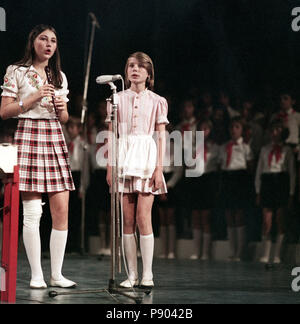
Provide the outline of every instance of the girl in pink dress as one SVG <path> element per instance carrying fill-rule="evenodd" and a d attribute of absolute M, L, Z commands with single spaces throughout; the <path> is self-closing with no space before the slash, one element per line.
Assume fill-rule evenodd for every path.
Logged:
<path fill-rule="evenodd" d="M 154 239 L 151 213 L 155 195 L 159 195 L 167 193 L 166 185 L 163 174 L 163 161 L 165 142 L 165 126 L 169 123 L 167 117 L 168 109 L 167 100 L 152 92 L 154 85 L 154 69 L 152 60 L 148 55 L 139 52 L 131 55 L 128 60 L 125 68 L 126 84 L 128 89 L 124 92 L 119 93 L 120 101 L 118 113 L 119 127 L 119 191 L 123 193 L 124 231 L 123 235 L 125 252 L 128 264 L 129 278 L 120 285 L 125 288 L 139 285 L 139 279 L 137 265 L 137 245 L 135 237 L 137 225 L 140 233 L 140 246 L 143 262 L 143 273 L 141 287 L 154 287 L 152 268 L 154 249 Z M 108 104 L 108 116 L 107 121 L 111 131 L 111 104 Z M 111 166 L 108 165 L 107 180 L 111 187 Z M 158 133 L 157 146 L 153 138 L 154 132 Z"/>

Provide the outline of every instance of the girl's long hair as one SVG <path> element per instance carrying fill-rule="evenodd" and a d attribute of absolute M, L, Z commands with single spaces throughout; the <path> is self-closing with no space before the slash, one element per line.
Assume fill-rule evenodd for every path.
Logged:
<path fill-rule="evenodd" d="M 14 64 L 20 67 L 29 67 L 33 64 L 36 55 L 34 47 L 34 43 L 37 37 L 46 30 L 52 31 L 57 37 L 57 33 L 55 29 L 51 26 L 40 24 L 42 25 L 38 25 L 30 32 L 25 50 L 24 57 L 18 62 Z M 61 90 L 63 81 L 61 73 L 61 62 L 59 50 L 58 45 L 54 54 L 49 61 L 49 66 L 51 71 L 53 83 L 54 87 Z"/>
<path fill-rule="evenodd" d="M 152 59 L 146 54 L 142 52 L 137 52 L 129 56 L 126 64 L 125 71 L 125 80 L 126 88 L 130 88 L 131 84 L 131 83 L 128 78 L 128 73 L 127 73 L 129 65 L 129 59 L 131 58 L 135 58 L 139 63 L 142 66 L 146 69 L 149 75 L 146 82 L 146 87 L 150 90 L 154 90 L 155 76 L 154 69 L 154 65 Z"/>

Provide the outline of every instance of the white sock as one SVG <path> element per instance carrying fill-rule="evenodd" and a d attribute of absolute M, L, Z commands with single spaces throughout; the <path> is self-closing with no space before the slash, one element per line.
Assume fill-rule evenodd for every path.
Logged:
<path fill-rule="evenodd" d="M 171 253 L 175 253 L 176 239 L 176 227 L 174 225 L 170 225 L 168 228 L 168 252 Z"/>
<path fill-rule="evenodd" d="M 243 225 L 243 227 L 238 227 L 237 230 L 237 257 L 241 257 L 244 251 L 246 240 L 246 229 Z"/>
<path fill-rule="evenodd" d="M 153 234 L 145 236 L 141 235 L 140 236 L 140 245 L 143 262 L 143 279 L 149 281 L 153 280 L 153 275 L 152 268 L 154 252 L 154 236 Z"/>
<path fill-rule="evenodd" d="M 124 245 L 125 255 L 127 260 L 128 266 L 129 275 L 129 279 L 133 281 L 138 279 L 137 255 L 137 246 L 136 241 L 135 234 L 123 234 Z"/>
<path fill-rule="evenodd" d="M 203 236 L 203 257 L 207 257 L 207 259 L 210 255 L 211 239 L 211 234 L 208 233 L 204 233 Z"/>
<path fill-rule="evenodd" d="M 262 237 L 262 252 L 263 250 L 262 258 L 269 260 L 270 258 L 271 250 L 272 246 L 272 242 L 269 235 Z"/>
<path fill-rule="evenodd" d="M 198 229 L 194 229 L 193 231 L 193 235 L 194 251 L 194 255 L 200 256 L 201 248 L 202 231 Z"/>
<path fill-rule="evenodd" d="M 160 229 L 159 233 L 159 237 L 161 242 L 161 245 L 163 249 L 163 255 L 167 255 L 168 248 L 168 244 L 167 227 L 165 226 L 161 226 Z"/>
<path fill-rule="evenodd" d="M 274 258 L 279 258 L 280 260 L 280 257 L 282 245 L 284 238 L 285 235 L 283 234 L 281 234 L 277 236 L 276 244 L 275 247 Z"/>
<path fill-rule="evenodd" d="M 44 279 L 41 263 L 41 253 L 40 226 L 40 221 L 42 214 L 42 203 L 41 198 L 37 200 L 23 201 L 23 211 L 24 215 L 23 228 L 23 239 L 26 252 L 28 260 L 30 265 L 31 271 L 31 280 L 38 281 L 43 281 Z"/>
<path fill-rule="evenodd" d="M 31 271 L 31 280 L 38 281 L 43 281 L 44 279 L 41 263 L 41 247 L 40 232 L 39 228 L 34 228 L 34 229 L 23 226 L 23 239 L 26 252 L 28 260 L 30 265 Z"/>
<path fill-rule="evenodd" d="M 51 266 L 51 275 L 53 280 L 57 281 L 62 280 L 62 268 L 64 259 L 66 244 L 67 243 L 68 231 L 58 231 L 54 229 L 52 229 L 52 231 L 50 240 L 50 244 Z"/>
<path fill-rule="evenodd" d="M 236 255 L 236 229 L 233 227 L 228 227 L 227 229 L 228 233 L 228 237 L 230 250 L 230 257 L 235 257 Z"/>

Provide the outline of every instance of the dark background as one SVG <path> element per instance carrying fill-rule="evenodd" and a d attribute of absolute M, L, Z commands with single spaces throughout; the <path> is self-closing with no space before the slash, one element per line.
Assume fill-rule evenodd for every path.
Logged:
<path fill-rule="evenodd" d="M 95 82 L 96 77 L 102 74 L 124 74 L 124 67 L 129 54 L 138 51 L 143 51 L 149 54 L 153 59 L 156 71 L 156 91 L 162 95 L 170 95 L 178 102 L 184 97 L 197 93 L 208 88 L 215 92 L 224 88 L 234 97 L 239 98 L 250 94 L 256 97 L 271 95 L 277 97 L 280 90 L 289 88 L 296 91 L 296 95 L 300 100 L 300 32 L 294 32 L 291 27 L 293 18 L 291 14 L 293 8 L 300 5 L 300 1 L 276 0 L 112 0 L 89 0 L 85 1 L 73 0 L 0 0 L 0 4 L 7 12 L 7 32 L 0 32 L 0 81 L 3 77 L 7 66 L 19 60 L 23 55 L 28 35 L 34 26 L 41 23 L 53 25 L 58 32 L 63 71 L 67 74 L 71 96 L 70 106 L 72 107 L 72 95 L 83 93 L 83 84 L 87 51 L 91 24 L 87 13 L 94 12 L 98 19 L 102 28 L 96 32 L 95 44 L 88 97 L 90 110 L 94 109 L 98 100 L 111 94 L 108 86 L 98 86 Z M 216 222 L 224 233 L 217 233 L 218 237 L 226 236 L 226 226 L 219 226 L 224 217 L 218 217 Z M 173 105 L 176 116 L 179 106 Z M 261 109 L 264 109 L 264 101 L 260 101 Z M 0 130 L 5 126 L 0 120 Z M 249 230 L 257 233 L 259 239 L 259 230 Z M 270 107 L 266 106 L 275 111 L 277 107 Z"/>
<path fill-rule="evenodd" d="M 293 32 L 291 26 L 292 18 L 291 14 L 292 8 L 299 6 L 299 1 L 275 0 L 146 0 L 89 0 L 85 1 L 65 0 L 26 0 L 14 1 L 0 1 L 0 6 L 5 8 L 7 15 L 7 32 L 0 32 L 0 77 L 4 75 L 6 67 L 22 57 L 28 34 L 35 25 L 42 23 L 53 25 L 57 29 L 64 71 L 67 75 L 72 93 L 79 93 L 83 91 L 84 59 L 87 48 L 87 40 L 89 32 L 88 13 L 92 11 L 98 18 L 102 29 L 97 31 L 92 66 L 89 96 L 91 102 L 107 94 L 106 88 L 97 86 L 94 81 L 99 74 L 108 74 L 123 73 L 127 56 L 136 51 L 145 51 L 154 59 L 156 70 L 157 90 L 160 94 L 171 93 L 184 96 L 193 88 L 227 89 L 236 96 L 263 91 L 269 85 L 276 89 L 283 88 L 297 88 L 300 80 L 300 33 Z"/>

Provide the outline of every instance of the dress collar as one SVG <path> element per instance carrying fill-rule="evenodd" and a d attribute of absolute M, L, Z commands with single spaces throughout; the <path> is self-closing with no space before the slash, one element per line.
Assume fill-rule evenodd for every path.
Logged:
<path fill-rule="evenodd" d="M 148 92 L 148 88 L 147 88 L 141 92 L 139 93 L 138 93 L 134 91 L 129 88 L 128 91 L 136 96 L 141 96 L 147 93 Z"/>

